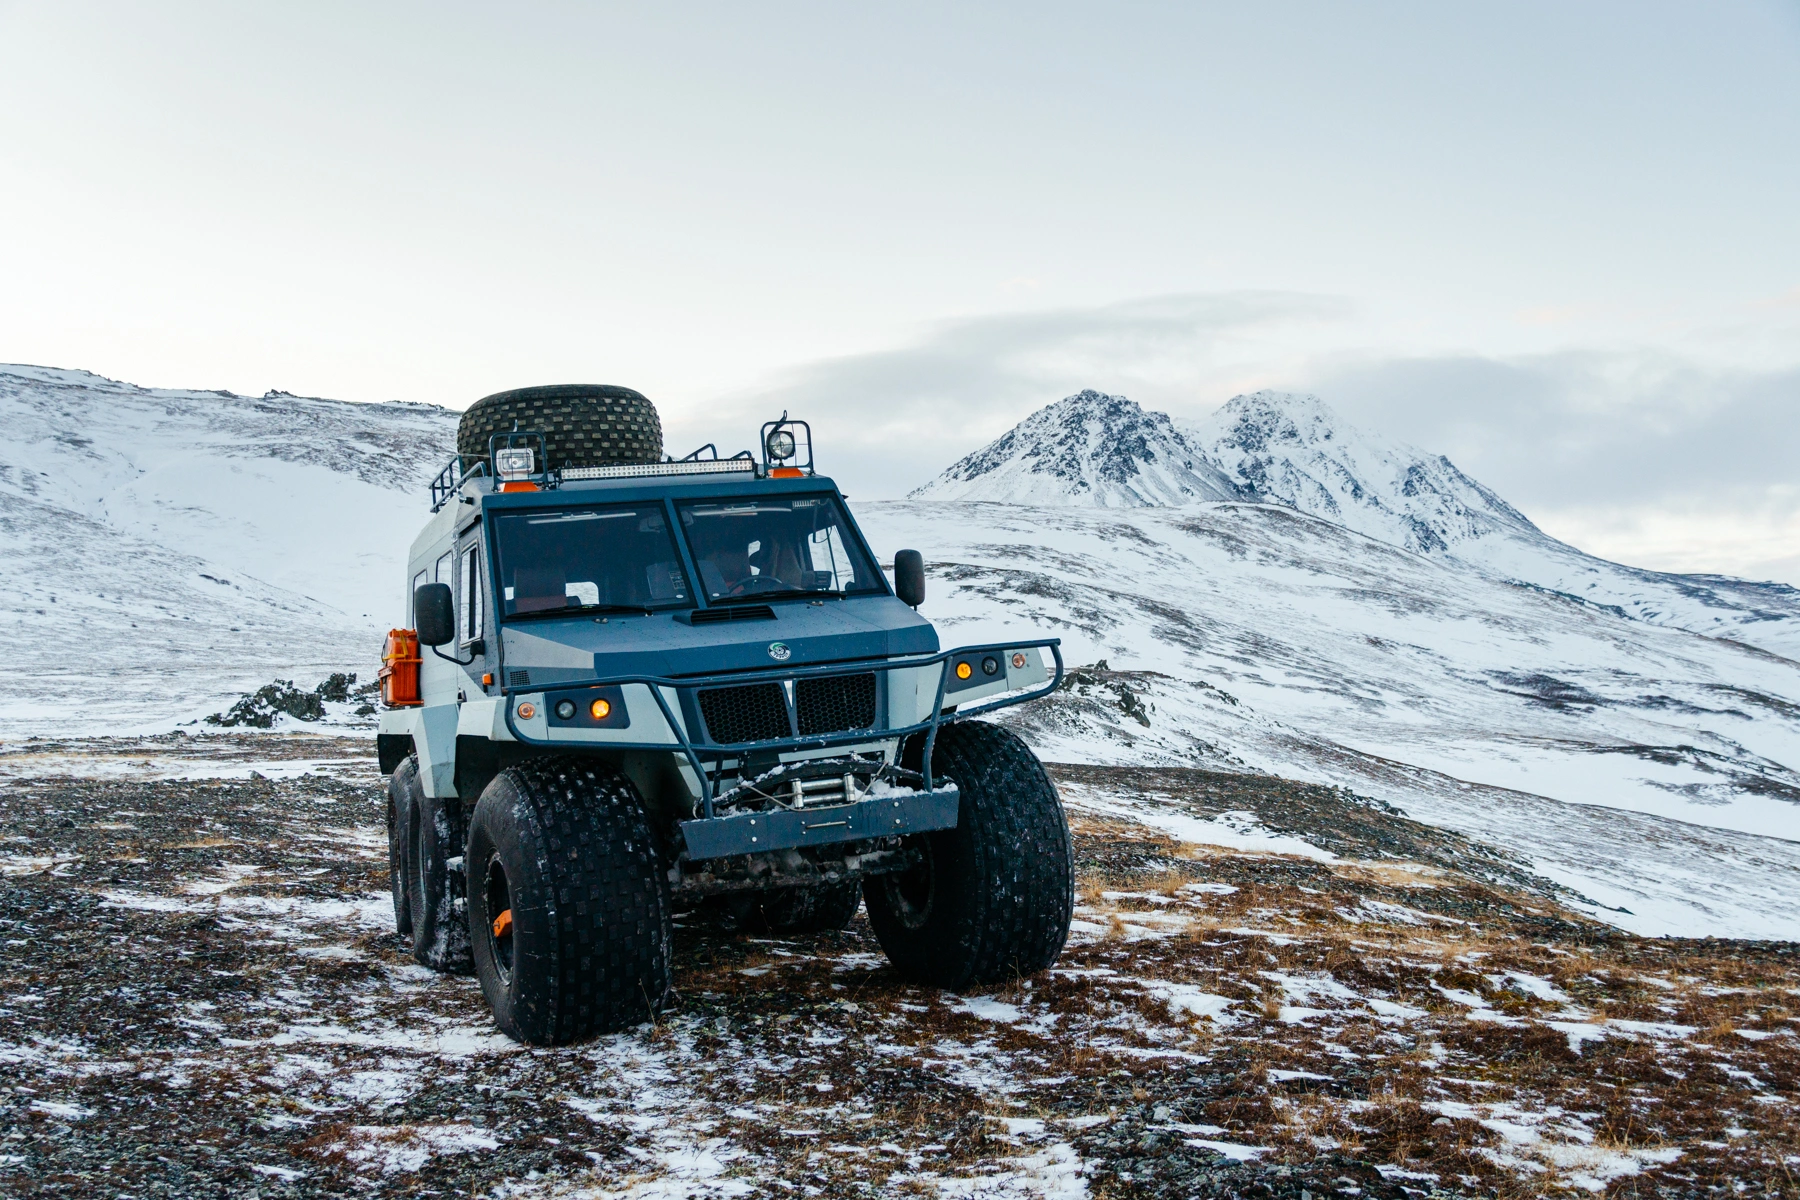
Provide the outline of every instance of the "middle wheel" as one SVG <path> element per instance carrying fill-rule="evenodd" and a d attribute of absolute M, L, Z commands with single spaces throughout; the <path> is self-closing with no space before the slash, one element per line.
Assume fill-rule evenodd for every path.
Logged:
<path fill-rule="evenodd" d="M 670 988 L 671 908 L 669 893 L 639 793 L 629 779 L 608 767 L 577 757 L 534 759 L 501 772 L 483 792 L 471 820 L 466 858 L 468 915 L 475 970 L 500 1030 L 529 1044 L 554 1045 L 629 1028 L 651 1018 L 666 1002 Z"/>

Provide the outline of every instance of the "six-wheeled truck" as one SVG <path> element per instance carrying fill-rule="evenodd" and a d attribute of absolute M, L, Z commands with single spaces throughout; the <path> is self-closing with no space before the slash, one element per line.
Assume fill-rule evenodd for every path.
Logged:
<path fill-rule="evenodd" d="M 390 870 L 397 927 L 428 967 L 475 972 L 502 1031 L 533 1044 L 560 1043 L 641 1023 L 668 1000 L 672 914 L 709 906 L 726 920 L 788 934 L 844 927 L 862 906 L 891 965 L 906 979 L 951 989 L 1036 973 L 1055 961 L 1070 928 L 1073 874 L 1069 833 L 1057 793 L 1034 754 L 1008 729 L 970 718 L 1052 692 L 1063 673 L 1056 639 L 941 649 L 933 626 L 916 613 L 925 593 L 921 555 L 896 552 L 891 586 L 833 482 L 813 471 L 810 427 L 786 416 L 763 427 L 759 453 L 722 457 L 710 446 L 679 460 L 664 458 L 655 409 L 630 389 L 571 385 L 504 392 L 480 401 L 462 418 L 457 455 L 432 484 L 432 516 L 410 549 L 406 595 L 411 627 L 389 634 L 378 757 L 388 779 Z"/>

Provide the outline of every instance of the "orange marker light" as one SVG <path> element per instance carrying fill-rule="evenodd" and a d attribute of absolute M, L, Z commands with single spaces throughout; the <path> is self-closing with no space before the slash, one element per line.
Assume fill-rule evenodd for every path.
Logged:
<path fill-rule="evenodd" d="M 493 934 L 496 939 L 504 938 L 511 933 L 513 924 L 512 912 L 509 908 L 498 915 L 493 922 Z"/>
<path fill-rule="evenodd" d="M 604 720 L 610 715 L 611 707 L 609 700 L 603 699 L 594 699 L 589 708 L 591 717 L 596 720 Z"/>
<path fill-rule="evenodd" d="M 804 471 L 796 467 L 774 467 L 769 470 L 769 477 L 774 478 L 799 478 L 804 477 Z"/>
<path fill-rule="evenodd" d="M 1016 669 L 1023 669 L 1026 665 L 1027 659 L 1023 653 L 1015 653 L 1011 658 L 1012 666 Z"/>
<path fill-rule="evenodd" d="M 517 714 L 520 719 L 527 720 L 533 719 L 536 715 L 537 711 L 535 705 L 529 702 L 525 702 L 520 704 L 517 709 Z"/>
<path fill-rule="evenodd" d="M 969 663 L 963 662 L 956 665 L 955 672 L 958 678 L 962 680 L 968 680 L 972 675 L 972 669 Z"/>

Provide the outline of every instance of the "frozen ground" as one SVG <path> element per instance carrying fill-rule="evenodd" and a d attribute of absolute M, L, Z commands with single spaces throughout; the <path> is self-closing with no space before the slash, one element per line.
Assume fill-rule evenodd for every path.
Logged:
<path fill-rule="evenodd" d="M 1795 1193 L 1800 1082 L 1800 964 L 1791 945 L 1638 939 L 1569 909 L 1503 851 L 1403 818 L 1339 789 L 1189 769 L 1057 768 L 1076 832 L 1080 899 L 1073 942 L 1049 976 L 961 997 L 908 986 L 892 977 L 860 917 L 842 935 L 758 940 L 686 920 L 676 934 L 678 1004 L 655 1025 L 566 1050 L 523 1050 L 493 1033 L 474 982 L 417 968 L 390 927 L 379 788 L 362 739 L 262 736 L 10 744 L 0 756 L 0 1082 L 0 1193 L 21 1196 L 295 1196 L 381 1194 L 696 1197 L 767 1195 L 1005 1197 L 1687 1195 Z"/>

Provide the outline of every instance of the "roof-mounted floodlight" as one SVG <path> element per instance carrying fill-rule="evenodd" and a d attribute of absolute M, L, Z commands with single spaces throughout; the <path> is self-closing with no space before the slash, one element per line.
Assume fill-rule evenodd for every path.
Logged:
<path fill-rule="evenodd" d="M 785 410 L 780 419 L 763 424 L 761 442 L 764 454 L 764 468 L 767 475 L 775 477 L 796 477 L 815 474 L 814 468 L 810 424 L 804 421 L 790 420 Z"/>
<path fill-rule="evenodd" d="M 496 449 L 494 453 L 496 473 L 500 479 L 508 481 L 528 478 L 534 473 L 535 457 L 533 449 L 529 447 L 509 447 Z"/>

